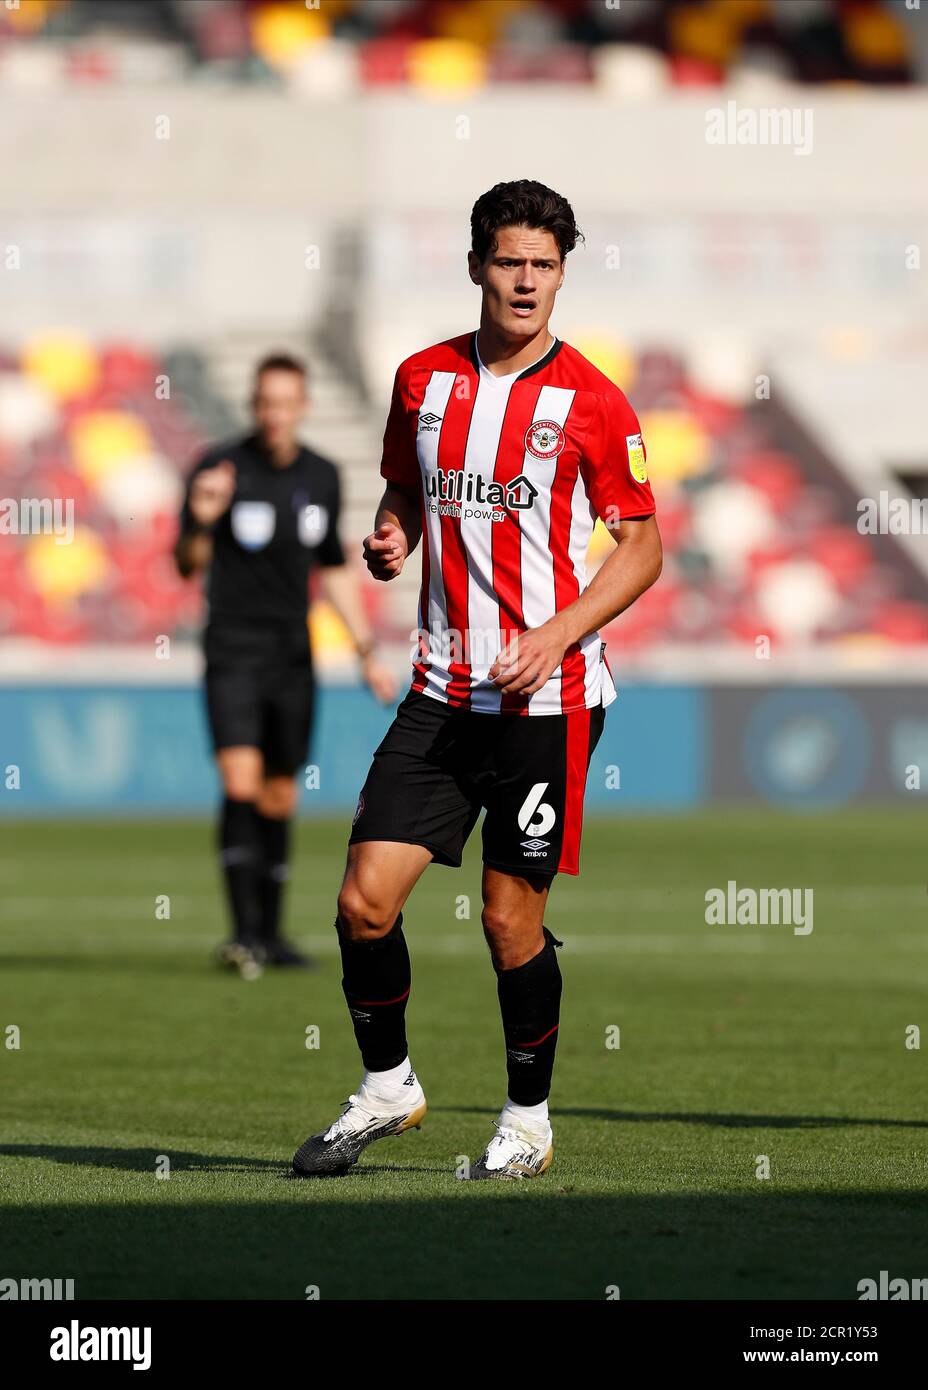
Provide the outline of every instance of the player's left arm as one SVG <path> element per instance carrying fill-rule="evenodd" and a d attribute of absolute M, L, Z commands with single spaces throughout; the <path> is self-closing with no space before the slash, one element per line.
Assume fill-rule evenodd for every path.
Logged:
<path fill-rule="evenodd" d="M 610 553 L 585 590 L 575 602 L 559 612 L 545 626 L 552 626 L 554 642 L 567 647 L 610 623 L 656 582 L 661 573 L 663 556 L 661 539 L 655 515 L 622 521 L 617 528 L 608 529 L 617 547 Z"/>
<path fill-rule="evenodd" d="M 489 674 L 499 687 L 511 693 L 534 693 L 541 688 L 561 663 L 569 647 L 611 622 L 657 581 L 662 569 L 662 545 L 656 518 L 652 516 L 623 521 L 609 532 L 617 544 L 580 597 L 539 627 L 525 632 L 504 648 Z"/>

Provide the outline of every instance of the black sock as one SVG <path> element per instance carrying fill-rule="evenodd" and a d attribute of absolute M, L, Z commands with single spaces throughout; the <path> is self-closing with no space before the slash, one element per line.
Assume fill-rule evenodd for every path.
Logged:
<path fill-rule="evenodd" d="M 392 928 L 383 938 L 367 941 L 350 941 L 341 932 L 337 918 L 335 924 L 339 936 L 343 974 L 342 984 L 364 1065 L 368 1071 L 384 1071 L 399 1065 L 408 1054 L 405 1027 L 405 1012 L 411 981 L 409 954 L 402 930 L 403 917 L 401 912 Z"/>
<path fill-rule="evenodd" d="M 220 857 L 225 879 L 229 906 L 233 921 L 233 936 L 237 941 L 251 942 L 257 937 L 260 925 L 260 848 L 257 811 L 253 802 L 234 800 L 226 796 L 223 804 L 220 825 Z"/>
<path fill-rule="evenodd" d="M 532 959 L 513 969 L 498 971 L 498 993 L 506 1045 L 509 1098 L 518 1105 L 536 1105 L 547 1099 L 550 1089 L 557 1039 L 562 982 L 555 947 L 562 944 L 544 927 L 545 946 Z"/>
<path fill-rule="evenodd" d="M 289 841 L 290 819 L 276 819 L 258 813 L 257 818 L 260 841 L 262 851 L 260 871 L 261 938 L 266 945 L 278 940 L 282 905 L 283 887 L 289 875 Z"/>

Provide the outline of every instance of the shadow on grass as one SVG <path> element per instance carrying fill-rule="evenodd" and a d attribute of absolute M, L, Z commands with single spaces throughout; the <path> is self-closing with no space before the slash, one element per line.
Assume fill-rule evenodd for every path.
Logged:
<path fill-rule="evenodd" d="M 153 1174 L 156 1156 L 164 1152 L 169 1157 L 172 1171 L 213 1172 L 243 1172 L 255 1170 L 275 1171 L 287 1166 L 283 1162 L 269 1159 L 202 1154 L 180 1151 L 154 1146 L 147 1148 L 111 1148 L 95 1146 L 32 1144 L 0 1144 L 0 1156 L 46 1159 L 75 1166 L 128 1171 Z"/>
<path fill-rule="evenodd" d="M 157 1154 L 164 1152 L 170 1158 L 171 1172 L 216 1173 L 239 1173 L 262 1171 L 299 1182 L 306 1181 L 293 1174 L 288 1157 L 273 1159 L 200 1154 L 164 1148 L 109 1148 L 93 1146 L 59 1146 L 44 1144 L 0 1144 L 0 1157 L 5 1156 L 30 1159 L 45 1159 L 72 1166 L 153 1174 Z M 349 1181 L 366 1181 L 373 1175 L 390 1173 L 433 1174 L 438 1175 L 450 1173 L 449 1167 L 365 1163 L 352 1169 L 341 1177 Z"/>
<path fill-rule="evenodd" d="M 380 1172 L 409 1173 L 409 1193 L 385 1196 L 373 1170 L 361 1167 L 354 1181 L 274 1183 L 263 1200 L 195 1199 L 169 1182 L 153 1182 L 145 1201 L 24 1203 L 2 1210 L 4 1277 L 73 1277 L 78 1299 L 305 1299 L 312 1285 L 323 1299 L 605 1299 L 610 1285 L 619 1287 L 621 1299 L 858 1299 L 858 1281 L 888 1272 L 914 1278 L 928 1268 L 928 1193 L 786 1193 L 760 1182 L 755 1193 L 599 1194 L 555 1183 L 493 1184 L 457 1182 L 451 1174 L 423 1194 L 420 1170 L 389 1167 Z"/>
<path fill-rule="evenodd" d="M 559 1118 L 599 1119 L 608 1121 L 653 1123 L 657 1122 L 680 1123 L 727 1128 L 769 1129 L 786 1129 L 847 1127 L 928 1128 L 928 1120 L 840 1116 L 804 1116 L 691 1112 L 649 1112 L 588 1107 L 558 1107 L 552 1107 L 552 1122 L 555 1126 Z M 456 1114 L 486 1114 L 486 1107 L 472 1106 L 439 1106 L 430 1104 L 429 1111 Z"/>

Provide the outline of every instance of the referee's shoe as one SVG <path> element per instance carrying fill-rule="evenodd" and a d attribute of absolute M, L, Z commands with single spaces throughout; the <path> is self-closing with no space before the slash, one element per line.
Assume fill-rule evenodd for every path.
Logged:
<path fill-rule="evenodd" d="M 315 968 L 316 961 L 305 955 L 287 942 L 276 936 L 263 943 L 263 954 L 265 963 L 269 966 L 308 969 Z"/>
<path fill-rule="evenodd" d="M 242 978 L 250 981 L 259 978 L 263 972 L 266 959 L 264 947 L 258 942 L 253 940 L 249 942 L 233 939 L 221 944 L 217 950 L 217 957 L 219 964 L 237 970 Z"/>

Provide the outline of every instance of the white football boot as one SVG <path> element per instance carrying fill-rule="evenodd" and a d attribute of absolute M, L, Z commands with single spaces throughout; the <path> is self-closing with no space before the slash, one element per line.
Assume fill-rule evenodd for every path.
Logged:
<path fill-rule="evenodd" d="M 336 1174 L 344 1173 L 356 1162 L 365 1148 L 376 1140 L 397 1135 L 411 1128 L 419 1129 L 427 1110 L 426 1098 L 414 1071 L 410 1068 L 409 1076 L 395 1098 L 386 1099 L 371 1092 L 363 1083 L 357 1094 L 348 1097 L 341 1115 L 327 1130 L 309 1137 L 297 1151 L 292 1160 L 293 1171 L 300 1176 Z"/>
<path fill-rule="evenodd" d="M 538 1177 L 546 1171 L 553 1159 L 553 1136 L 550 1123 L 546 1121 L 543 1126 L 529 1128 L 505 1107 L 495 1124 L 497 1133 L 490 1141 L 483 1155 L 471 1168 L 471 1180 L 491 1179 L 514 1180 Z"/>

